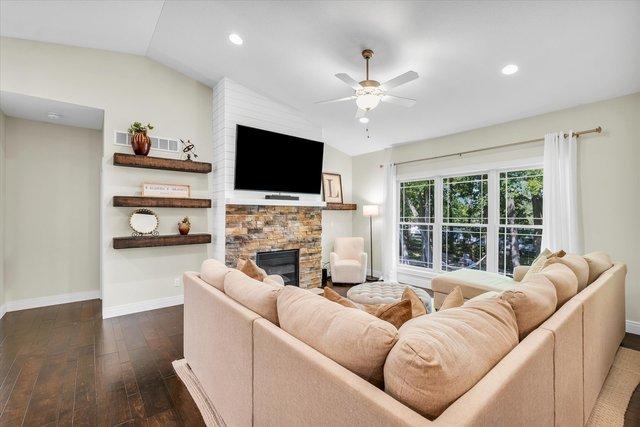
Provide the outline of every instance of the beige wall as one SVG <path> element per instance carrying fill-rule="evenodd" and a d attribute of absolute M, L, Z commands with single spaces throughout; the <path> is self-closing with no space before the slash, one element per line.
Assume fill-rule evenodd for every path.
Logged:
<path fill-rule="evenodd" d="M 360 213 L 361 209 L 358 211 L 330 211 L 324 210 L 322 214 L 322 261 L 323 265 L 329 261 L 330 253 L 333 248 L 333 242 L 336 237 L 347 237 L 352 236 L 352 218 Z M 352 202 L 352 157 L 326 144 L 325 145 L 323 167 L 323 171 L 337 173 L 341 175 L 344 202 L 348 203 Z"/>
<path fill-rule="evenodd" d="M 395 162 L 452 153 L 478 148 L 542 137 L 546 132 L 589 129 L 600 125 L 605 129 L 603 134 L 580 137 L 579 160 L 582 214 L 585 251 L 603 250 L 609 252 L 614 259 L 626 262 L 629 268 L 627 283 L 627 319 L 640 322 L 640 189 L 640 93 L 586 105 L 453 135 L 397 146 L 390 150 L 390 158 Z M 382 151 L 355 157 L 353 161 L 353 184 L 354 198 L 358 203 L 382 201 L 383 171 L 377 166 L 385 160 Z M 528 148 L 519 147 L 446 161 L 424 162 L 399 168 L 399 173 L 409 172 L 467 162 L 499 160 L 542 153 L 542 144 L 534 144 Z M 355 235 L 366 235 L 366 219 L 355 215 L 353 230 Z M 380 265 L 379 250 L 374 249 L 374 265 Z M 375 234 L 375 244 L 379 247 L 381 233 L 378 227 Z"/>
<path fill-rule="evenodd" d="M 5 155 L 5 149 L 6 145 L 5 140 L 5 128 L 6 118 L 2 111 L 0 111 L 0 317 L 4 312 L 5 294 L 4 285 L 4 245 L 5 239 L 4 224 L 6 200 L 5 191 L 6 170 Z"/>
<path fill-rule="evenodd" d="M 155 136 L 189 139 L 196 144 L 201 161 L 212 162 L 212 89 L 144 57 L 98 50 L 4 38 L 0 41 L 0 89 L 12 92 L 103 109 L 104 119 L 101 195 L 100 203 L 102 227 L 101 235 L 103 312 L 108 315 L 140 307 L 139 303 L 151 300 L 176 302 L 182 294 L 182 288 L 174 286 L 174 278 L 180 278 L 183 271 L 196 269 L 208 255 L 211 245 L 113 250 L 112 237 L 130 235 L 127 220 L 131 209 L 112 207 L 113 195 L 135 195 L 143 181 L 187 184 L 192 185 L 192 197 L 208 197 L 212 190 L 211 175 L 185 174 L 174 172 L 115 167 L 112 163 L 113 152 L 132 152 L 127 148 L 116 147 L 113 143 L 114 131 L 125 131 L 132 121 L 149 121 L 156 125 Z M 192 218 L 192 232 L 205 232 L 212 229 L 212 218 L 210 210 L 160 209 L 156 210 L 160 218 L 160 234 L 175 233 L 178 220 L 186 214 Z"/>
<path fill-rule="evenodd" d="M 64 126 L 7 117 L 6 122 L 6 185 L 7 191 L 5 213 L 5 298 L 7 302 L 19 300 L 64 294 L 99 290 L 99 249 L 100 165 L 102 153 L 102 132 L 83 128 Z"/>

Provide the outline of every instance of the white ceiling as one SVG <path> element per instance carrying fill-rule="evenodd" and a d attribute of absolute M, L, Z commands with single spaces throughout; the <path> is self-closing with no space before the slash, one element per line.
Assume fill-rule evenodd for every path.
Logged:
<path fill-rule="evenodd" d="M 93 129 L 103 129 L 103 124 L 104 112 L 100 109 L 40 98 L 4 91 L 0 91 L 0 109 L 6 116 L 63 125 Z M 55 113 L 60 117 L 53 119 L 48 117 L 48 113 Z"/>
<path fill-rule="evenodd" d="M 305 2 L 251 1 L 9 1 L 0 1 L 0 34 L 7 36 L 142 54 L 212 86 L 224 76 L 302 111 L 309 119 L 323 127 L 326 142 L 352 155 L 372 151 L 394 144 L 453 133 L 640 91 L 640 1 L 572 2 L 377 2 L 327 1 Z M 412 68 L 421 78 L 391 92 L 398 95 L 416 98 L 419 102 L 411 110 L 385 103 L 371 112 L 370 141 L 366 141 L 363 128 L 354 118 L 355 104 L 314 105 L 315 101 L 350 95 L 350 89 L 332 75 L 345 71 L 358 80 L 363 78 L 363 65 L 360 50 L 370 48 L 376 52 L 371 64 L 371 77 L 382 82 Z M 521 70 L 513 76 L 503 76 L 499 70 L 508 63 L 516 63 Z M 234 31 L 244 38 L 244 46 L 233 46 L 226 37 Z"/>

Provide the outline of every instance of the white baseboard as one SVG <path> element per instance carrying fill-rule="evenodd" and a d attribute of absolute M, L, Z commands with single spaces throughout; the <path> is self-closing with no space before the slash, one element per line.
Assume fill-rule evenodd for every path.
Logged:
<path fill-rule="evenodd" d="M 626 332 L 637 335 L 640 335 L 640 322 L 630 321 L 632 320 L 627 320 L 626 323 Z"/>
<path fill-rule="evenodd" d="M 184 295 L 176 295 L 176 296 L 161 298 L 116 306 L 110 307 L 103 307 L 102 314 L 103 319 L 141 312 L 184 304 Z"/>
<path fill-rule="evenodd" d="M 88 291 L 54 295 L 42 297 L 17 300 L 6 302 L 4 306 L 0 309 L 0 313 L 10 312 L 15 311 L 35 308 L 81 301 L 93 299 L 100 299 L 101 295 L 100 290 L 95 290 L 93 291 Z"/>
<path fill-rule="evenodd" d="M 0 319 L 3 318 L 3 317 L 6 313 L 6 305 L 4 304 L 0 306 Z"/>

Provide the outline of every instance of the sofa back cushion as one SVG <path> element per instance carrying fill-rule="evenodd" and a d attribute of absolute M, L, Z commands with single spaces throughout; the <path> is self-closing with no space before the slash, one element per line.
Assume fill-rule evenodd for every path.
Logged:
<path fill-rule="evenodd" d="M 224 280 L 226 275 L 231 269 L 227 268 L 223 263 L 215 259 L 207 259 L 202 263 L 201 268 L 200 275 L 201 279 L 224 293 Z"/>
<path fill-rule="evenodd" d="M 433 419 L 440 415 L 450 404 L 470 389 L 482 378 L 507 354 L 518 344 L 518 332 L 515 315 L 509 304 L 499 299 L 488 299 L 468 302 L 462 307 L 452 308 L 410 320 L 399 330 L 400 338 L 389 354 L 384 366 L 385 391 L 389 394 L 428 418 Z"/>
<path fill-rule="evenodd" d="M 578 280 L 578 292 L 582 291 L 587 286 L 589 277 L 589 267 L 584 257 L 580 255 L 572 254 L 567 254 L 562 257 L 554 257 L 549 259 L 549 263 L 547 265 L 558 263 L 564 264 L 572 270 Z"/>
<path fill-rule="evenodd" d="M 225 276 L 224 285 L 225 293 L 232 299 L 253 311 L 257 314 L 277 325 L 278 325 L 277 300 L 278 295 L 284 287 L 280 285 L 258 281 L 237 270 L 232 270 Z"/>
<path fill-rule="evenodd" d="M 504 291 L 501 295 L 501 299 L 507 302 L 514 311 L 517 323 L 520 339 L 524 339 L 528 334 L 536 328 L 555 312 L 557 304 L 556 290 L 552 282 L 547 278 L 539 273 L 533 276 L 532 280 L 518 285 L 512 289 Z"/>
<path fill-rule="evenodd" d="M 387 355 L 398 339 L 398 330 L 390 323 L 379 319 L 359 309 L 343 307 L 323 297 L 293 286 L 286 286 L 278 297 L 277 306 L 280 327 L 285 331 L 341 365 L 377 386 L 381 386 L 383 382 L 383 366 Z"/>
<path fill-rule="evenodd" d="M 613 266 L 610 256 L 606 253 L 601 251 L 597 251 L 584 255 L 584 258 L 588 265 L 589 273 L 588 280 L 588 284 L 592 283 L 605 271 L 609 269 Z"/>
<path fill-rule="evenodd" d="M 563 305 L 567 301 L 577 294 L 578 282 L 577 278 L 571 269 L 565 265 L 560 263 L 556 263 L 547 266 L 541 270 L 540 274 L 544 276 L 551 281 L 555 288 L 556 289 L 557 303 L 556 309 Z"/>

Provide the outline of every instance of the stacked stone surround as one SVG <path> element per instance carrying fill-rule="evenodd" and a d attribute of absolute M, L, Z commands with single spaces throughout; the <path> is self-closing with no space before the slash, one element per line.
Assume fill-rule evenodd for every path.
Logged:
<path fill-rule="evenodd" d="M 321 287 L 321 267 L 322 257 L 321 250 L 322 210 L 318 207 L 238 205 L 226 205 L 225 228 L 225 263 L 230 267 L 235 267 L 239 257 L 254 259 L 257 252 L 299 249 L 299 259 L 300 287 L 305 288 Z"/>

